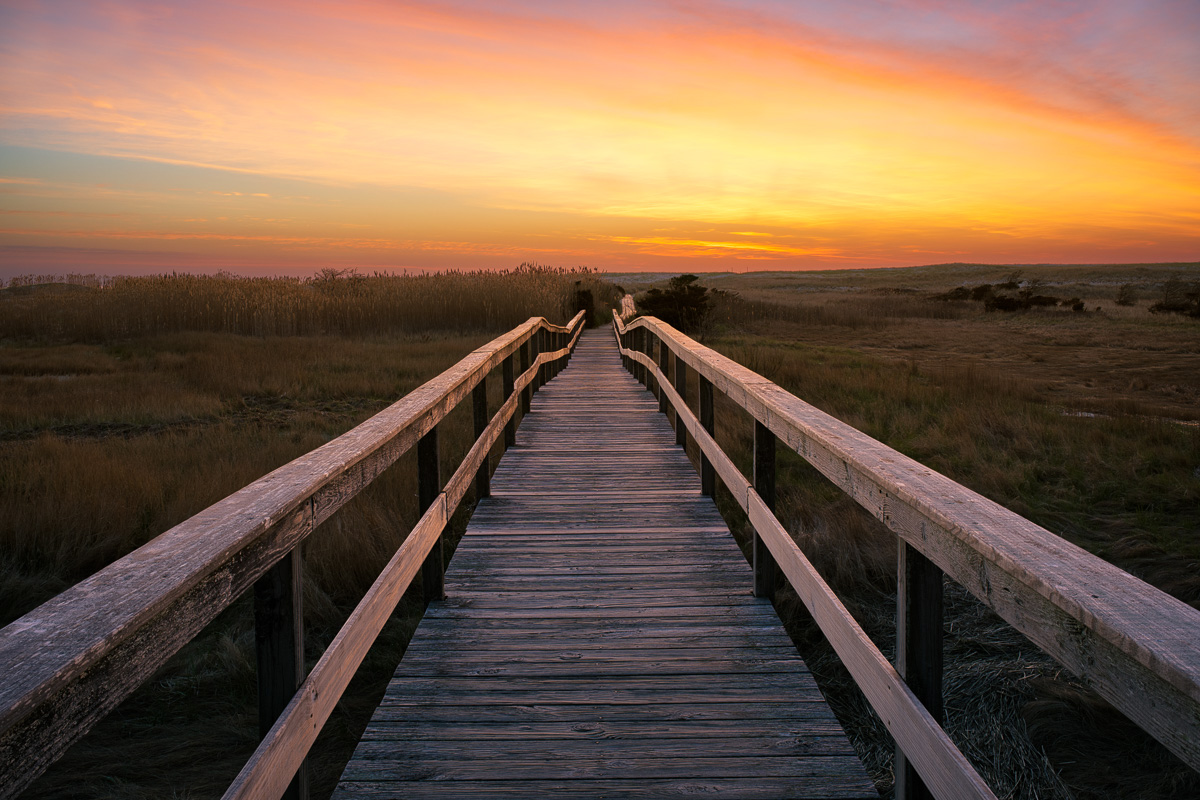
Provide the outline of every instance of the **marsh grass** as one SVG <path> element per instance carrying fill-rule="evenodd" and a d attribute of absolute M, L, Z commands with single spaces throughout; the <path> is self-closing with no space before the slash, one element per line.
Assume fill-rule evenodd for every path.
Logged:
<path fill-rule="evenodd" d="M 947 315 L 930 314 L 927 303 L 903 291 L 883 315 L 872 291 L 838 290 L 824 311 L 812 312 L 820 292 L 806 292 L 790 309 L 774 302 L 734 303 L 707 333 L 705 343 L 832 415 L 1196 606 L 1200 604 L 1200 550 L 1194 510 L 1200 506 L 1200 429 L 1190 424 L 1198 392 L 1188 369 L 1195 361 L 1195 325 L 1140 316 L 1041 312 L 999 316 L 964 308 Z M 946 728 L 1001 798 L 1188 798 L 1200 795 L 1200 778 L 958 586 L 947 583 Z M 777 515 L 885 655 L 894 654 L 895 537 L 795 454 L 779 449 Z M 782 617 L 884 796 L 891 794 L 892 741 L 790 588 L 775 598 Z M 745 413 L 717 395 L 717 440 L 749 476 L 752 426 Z M 749 547 L 751 529 L 732 499 L 718 492 L 718 503 L 743 547 Z M 1131 382 L 1112 373 L 1131 370 L 1142 376 Z"/>
<path fill-rule="evenodd" d="M 325 270 L 313 278 L 216 276 L 180 274 L 102 279 L 92 276 L 19 276 L 0 293 L 0 337 L 105 342 L 121 338 L 181 331 L 225 332 L 256 336 L 421 334 L 436 331 L 506 330 L 537 314 L 560 324 L 572 315 L 576 288 L 591 291 L 599 309 L 610 308 L 615 301 L 611 287 L 589 269 L 568 270 L 525 264 L 512 271 L 458 271 L 430 274 L 362 275 L 350 270 Z"/>
<path fill-rule="evenodd" d="M 608 292 L 591 274 L 524 268 L 505 275 L 462 273 L 416 279 L 327 275 L 318 282 L 177 276 L 104 281 L 76 278 L 76 284 L 18 281 L 0 295 L 0 417 L 0 624 L 6 624 L 79 580 L 260 476 L 338 436 L 514 325 L 536 314 L 563 320 L 578 288 L 590 286 L 602 309 Z M 219 797 L 258 743 L 252 599 L 244 596 L 232 605 L 38 780 L 23 796 L 116 798 Z M 313 664 L 418 518 L 414 454 L 407 454 L 312 534 L 304 545 L 306 657 Z M 310 760 L 314 797 L 329 796 L 420 618 L 419 589 L 402 600 L 314 746 Z M 443 478 L 449 477 L 473 442 L 470 403 L 455 409 L 439 428 Z M 470 495 L 446 531 L 449 553 L 463 531 L 473 500 Z M 490 409 L 501 405 L 499 367 L 489 377 Z M 270 316 L 246 311 L 275 296 Z"/>

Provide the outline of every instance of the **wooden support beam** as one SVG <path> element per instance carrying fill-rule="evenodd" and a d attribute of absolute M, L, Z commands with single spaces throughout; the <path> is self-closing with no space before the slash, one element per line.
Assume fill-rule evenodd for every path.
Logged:
<path fill-rule="evenodd" d="M 668 375 L 670 352 L 665 343 L 661 337 L 656 337 L 658 345 L 658 362 L 659 370 L 665 379 Z M 667 414 L 668 404 L 666 393 L 661 385 L 658 385 L 659 412 Z"/>
<path fill-rule="evenodd" d="M 686 407 L 687 388 L 687 366 L 679 354 L 676 354 L 675 361 L 675 388 L 681 399 L 681 401 Z M 687 435 L 687 430 L 681 421 L 677 420 L 676 431 L 676 444 L 686 449 Z"/>
<path fill-rule="evenodd" d="M 433 503 L 441 492 L 440 458 L 438 438 L 438 428 L 435 426 L 419 440 L 417 448 L 419 511 L 423 514 Z M 422 567 L 424 601 L 426 605 L 433 600 L 440 600 L 444 598 L 444 574 L 443 541 L 442 533 L 439 532 L 437 539 L 425 559 Z"/>
<path fill-rule="evenodd" d="M 515 384 L 514 369 L 514 356 L 510 355 L 502 361 L 502 392 L 506 402 L 512 396 Z M 515 415 L 508 419 L 505 425 L 504 438 L 504 445 L 506 449 L 515 445 L 516 422 Z"/>
<path fill-rule="evenodd" d="M 534 336 L 532 333 L 529 339 L 527 339 L 520 349 L 520 373 L 523 374 L 529 369 L 532 363 L 534 355 L 533 350 L 533 340 Z M 522 390 L 521 403 L 521 411 L 522 415 L 526 415 L 530 413 L 531 409 L 532 387 L 532 382 Z"/>
<path fill-rule="evenodd" d="M 715 435 L 713 386 L 708 379 L 701 375 L 699 379 L 699 416 L 700 424 L 710 436 Z M 701 492 L 705 496 L 714 497 L 716 489 L 716 474 L 712 463 L 706 454 L 701 451 L 700 460 Z"/>
<path fill-rule="evenodd" d="M 773 432 L 759 421 L 754 420 L 754 456 L 753 479 L 755 490 L 767 508 L 774 512 L 776 501 L 776 444 L 777 438 Z M 752 560 L 754 577 L 753 592 L 754 596 L 773 598 L 777 585 L 776 577 L 777 569 L 775 560 L 756 529 L 754 535 Z"/>
<path fill-rule="evenodd" d="M 487 397 L 487 379 L 485 375 L 474 388 L 472 394 L 474 433 L 476 439 L 486 430 L 489 420 Z M 485 455 L 478 469 L 475 480 L 475 491 L 477 500 L 490 496 L 490 467 L 489 458 Z"/>
<path fill-rule="evenodd" d="M 302 564 L 299 544 L 254 583 L 255 629 L 258 695 L 259 735 L 265 737 L 298 690 L 305 677 L 305 666 L 303 649 Z M 307 760 L 300 765 L 283 796 L 284 800 L 307 800 L 309 792 Z"/>
<path fill-rule="evenodd" d="M 897 631 L 896 670 L 936 722 L 943 722 L 943 571 L 911 545 L 901 541 L 898 548 L 898 587 L 896 613 Z M 933 796 L 901 749 L 897 745 L 894 768 L 896 800 L 932 800 Z"/>

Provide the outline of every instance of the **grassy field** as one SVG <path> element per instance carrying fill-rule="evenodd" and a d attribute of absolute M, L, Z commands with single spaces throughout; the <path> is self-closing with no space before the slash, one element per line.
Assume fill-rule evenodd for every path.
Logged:
<path fill-rule="evenodd" d="M 0 292 L 0 624 L 6 624 L 77 581 L 254 479 L 337 436 L 439 373 L 482 344 L 537 313 L 560 323 L 569 318 L 576 288 L 606 292 L 594 275 L 525 268 L 516 272 L 405 278 L 328 275 L 311 282 L 180 276 L 130 279 L 23 280 Z M 24 796 L 110 798 L 219 797 L 257 744 L 253 618 L 250 598 L 240 599 L 47 772 Z M 415 456 L 410 453 L 316 531 L 304 545 L 306 651 L 312 664 L 417 519 Z M 328 796 L 396 665 L 421 612 L 419 596 L 402 602 L 318 740 L 311 763 L 315 797 Z M 470 445 L 472 422 L 469 402 L 442 423 L 443 475 L 449 475 Z M 283 328 L 264 327 L 244 311 L 282 295 L 272 314 Z M 316 323 L 312 316 L 328 296 L 352 298 L 345 303 Z M 451 527 L 450 544 L 462 533 L 466 513 L 459 513 Z M 500 403 L 499 374 L 490 381 L 492 408 Z M 183 305 L 161 299 L 187 296 Z"/>
<path fill-rule="evenodd" d="M 264 473 L 346 430 L 535 312 L 562 321 L 575 288 L 589 288 L 603 309 L 616 299 L 594 276 L 528 269 L 504 276 L 460 274 L 417 279 L 327 273 L 316 280 L 171 277 L 120 279 L 22 280 L 0 292 L 0 623 L 6 623 L 100 567 Z M 1194 605 L 1200 604 L 1200 425 L 1200 323 L 1186 316 L 1148 311 L 1173 285 L 1200 281 L 1200 265 L 1016 268 L 954 265 L 906 270 L 704 276 L 702 283 L 724 292 L 699 338 L 815 405 Z M 1199 779 L 966 594 L 949 587 L 947 727 L 1003 798 L 1186 798 L 1200 795 Z M 245 599 L 224 614 L 32 787 L 28 797 L 218 797 L 256 744 L 253 627 Z M 886 654 L 892 651 L 895 564 L 894 537 L 797 458 L 780 453 L 780 516 Z M 305 547 L 308 656 L 314 660 L 416 518 L 414 463 L 409 455 L 316 532 Z M 409 597 L 389 624 L 313 751 L 314 797 L 327 796 L 408 640 L 421 605 Z M 790 629 L 882 789 L 890 787 L 890 740 L 795 599 L 785 591 L 778 602 Z M 958 289 L 1014 280 L 1018 288 L 1083 301 L 1085 311 L 1043 307 L 1012 313 L 986 310 L 982 301 L 942 298 Z M 718 440 L 748 467 L 750 422 L 722 403 Z M 443 457 L 447 472 L 467 448 L 470 412 L 460 408 L 445 425 Z M 744 542 L 747 530 L 728 500 L 721 505 Z M 645 276 L 617 276 L 630 290 L 647 285 Z M 1115 303 L 1126 284 L 1136 297 L 1134 306 Z"/>
<path fill-rule="evenodd" d="M 1200 606 L 1200 351 L 1200 319 L 1147 310 L 1167 292 L 1200 280 L 1200 265 L 1023 268 L 959 266 L 832 273 L 705 275 L 701 283 L 724 292 L 698 338 L 816 406 L 1195 606 Z M 948 588 L 947 727 L 1001 797 L 1186 798 L 1200 795 L 1200 779 L 955 585 Z M 895 543 L 892 535 L 794 454 L 780 461 L 780 518 L 887 655 L 894 649 Z M 779 603 L 785 620 L 882 789 L 890 789 L 891 741 L 793 595 L 786 593 Z M 1082 300 L 1085 311 L 1046 306 L 1012 313 L 986 310 L 982 301 L 944 298 L 957 288 L 1011 282 L 1013 296 L 1032 284 L 1036 293 Z M 718 399 L 718 440 L 748 471 L 752 428 L 744 413 Z M 749 532 L 731 499 L 720 505 L 745 543 Z M 1134 305 L 1115 304 L 1121 286 L 1138 298 Z M 633 275 L 613 279 L 634 289 Z"/>

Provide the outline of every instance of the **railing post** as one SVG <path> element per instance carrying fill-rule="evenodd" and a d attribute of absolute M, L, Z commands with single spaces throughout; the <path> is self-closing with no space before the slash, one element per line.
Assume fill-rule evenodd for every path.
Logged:
<path fill-rule="evenodd" d="M 528 370 L 532 362 L 531 353 L 532 344 L 531 346 L 532 335 L 525 341 L 520 348 L 520 374 L 524 375 Z M 532 391 L 529 383 L 522 389 L 521 404 L 521 411 L 523 416 L 531 412 L 531 399 Z"/>
<path fill-rule="evenodd" d="M 489 420 L 487 396 L 487 379 L 485 374 L 480 380 L 472 392 L 474 431 L 477 440 L 487 428 Z M 490 496 L 490 454 L 485 454 L 476 476 L 475 482 L 476 498 L 481 499 Z"/>
<path fill-rule="evenodd" d="M 645 353 L 646 332 L 645 328 L 638 328 L 635 334 L 635 350 L 639 353 Z M 645 367 L 640 362 L 636 362 L 637 375 L 639 382 L 644 385 L 648 385 L 648 381 Z"/>
<path fill-rule="evenodd" d="M 645 355 L 650 355 L 652 351 L 652 341 L 651 332 L 647 329 L 643 328 L 640 340 L 640 352 Z M 641 368 L 644 384 L 649 391 L 653 392 L 652 379 L 652 372 L 650 368 L 643 364 Z"/>
<path fill-rule="evenodd" d="M 531 362 L 536 362 L 541 354 L 547 349 L 545 345 L 545 330 L 539 327 L 532 339 L 532 343 L 533 347 L 531 355 Z M 546 368 L 546 364 L 541 364 L 537 369 L 535 373 L 534 379 L 531 385 L 535 393 L 544 382 L 544 377 Z"/>
<path fill-rule="evenodd" d="M 419 512 L 423 514 L 433 503 L 441 491 L 440 460 L 437 425 L 418 441 L 417 451 Z M 425 559 L 422 567 L 423 583 L 423 595 L 425 605 L 434 600 L 444 599 L 444 574 L 443 541 L 442 533 L 440 531 L 437 538 Z"/>
<path fill-rule="evenodd" d="M 901 539 L 898 554 L 897 631 L 896 670 L 936 722 L 943 723 L 943 571 L 916 549 Z M 932 800 L 933 796 L 898 746 L 894 764 L 896 800 Z"/>
<path fill-rule="evenodd" d="M 711 381 L 698 373 L 699 379 L 699 417 L 701 425 L 708 434 L 715 437 L 714 405 L 713 388 Z M 702 495 L 713 498 L 716 488 L 716 475 L 714 467 L 707 455 L 701 449 L 700 458 L 700 470 Z"/>
<path fill-rule="evenodd" d="M 659 370 L 662 376 L 663 380 L 669 380 L 668 369 L 668 363 L 670 355 L 670 351 L 663 339 L 659 336 L 658 341 L 658 360 Z M 666 394 L 661 385 L 659 388 L 659 412 L 667 414 L 668 400 Z"/>
<path fill-rule="evenodd" d="M 755 490 L 767 508 L 774 512 L 776 504 L 776 436 L 769 428 L 756 419 L 754 423 L 754 463 L 753 478 Z M 753 541 L 753 569 L 754 579 L 753 596 L 773 598 L 776 587 L 776 563 L 772 555 L 755 529 Z"/>
<path fill-rule="evenodd" d="M 515 385 L 514 366 L 515 352 L 502 361 L 502 382 L 503 396 L 506 402 L 513 394 Z M 506 449 L 515 445 L 516 419 L 515 408 L 505 425 L 504 438 L 504 445 Z"/>
<path fill-rule="evenodd" d="M 298 545 L 254 583 L 255 633 L 257 657 L 258 708 L 260 739 L 265 736 L 298 690 L 305 676 L 303 645 L 302 578 L 302 559 Z M 308 796 L 308 772 L 306 759 L 296 773 L 283 796 L 287 800 L 306 800 Z"/>
<path fill-rule="evenodd" d="M 676 353 L 675 360 L 675 388 L 681 399 L 681 403 L 686 407 L 687 403 L 687 367 L 682 358 Z M 677 408 L 676 413 L 676 444 L 686 449 L 687 435 L 687 429 Z"/>

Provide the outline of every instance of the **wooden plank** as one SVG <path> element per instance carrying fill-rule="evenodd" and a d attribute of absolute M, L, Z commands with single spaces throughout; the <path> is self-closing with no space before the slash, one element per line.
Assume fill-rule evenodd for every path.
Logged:
<path fill-rule="evenodd" d="M 1200 612 L 824 413 L 749 370 L 699 344 L 658 320 L 642 317 L 629 326 L 647 326 L 668 343 L 677 358 L 700 373 L 885 524 L 1049 654 L 1060 661 L 1191 766 L 1200 769 Z"/>
<path fill-rule="evenodd" d="M 447 781 L 431 780 L 422 782 L 362 781 L 339 785 L 339 796 L 365 800 L 395 800 L 398 796 L 410 800 L 447 800 L 452 797 L 458 800 L 545 797 L 567 800 L 606 798 L 613 800 L 657 800 L 661 798 L 708 796 L 716 795 L 729 800 L 800 800 L 817 796 L 829 800 L 857 800 L 863 797 L 860 786 L 853 780 L 838 776 L 814 775 L 792 777 L 784 786 L 766 785 L 758 778 L 726 778 L 707 780 L 692 777 L 680 779 L 644 779 L 580 780 L 576 778 L 558 779 L 498 781 Z"/>
<path fill-rule="evenodd" d="M 568 726 L 571 731 L 591 734 L 604 731 L 605 726 L 627 724 L 637 730 L 652 731 L 665 725 L 684 728 L 712 722 L 734 725 L 742 725 L 770 720 L 779 724 L 774 726 L 754 725 L 756 735 L 790 735 L 797 730 L 823 735 L 840 729 L 828 705 L 806 696 L 799 702 L 758 698 L 750 701 L 712 702 L 692 706 L 670 703 L 648 703 L 618 705 L 593 703 L 510 705 L 470 705 L 411 703 L 390 703 L 380 706 L 368 727 L 368 731 L 395 727 L 400 730 L 427 723 L 442 732 L 448 726 L 480 723 L 512 725 L 521 728 L 532 725 L 561 727 Z"/>
<path fill-rule="evenodd" d="M 604 720 L 587 724 L 586 717 L 572 716 L 569 720 L 524 722 L 509 721 L 487 722 L 463 720 L 458 710 L 453 718 L 439 724 L 432 724 L 427 720 L 375 721 L 363 734 L 363 741 L 473 741 L 477 740 L 500 741 L 509 739 L 562 741 L 613 738 L 634 741 L 649 739 L 720 739 L 734 736 L 744 739 L 794 737 L 835 737 L 844 741 L 844 731 L 821 710 L 817 714 L 791 716 L 787 727 L 763 726 L 761 716 L 734 719 L 690 720 L 671 722 L 648 722 L 644 720 Z"/>

